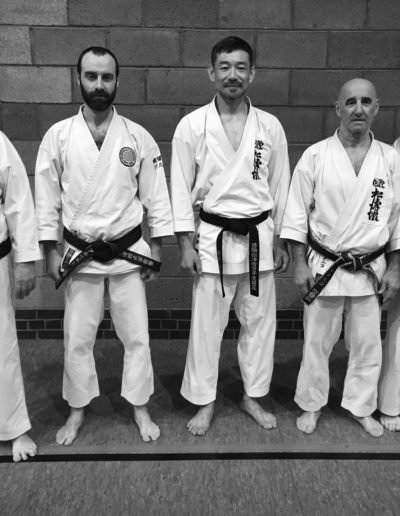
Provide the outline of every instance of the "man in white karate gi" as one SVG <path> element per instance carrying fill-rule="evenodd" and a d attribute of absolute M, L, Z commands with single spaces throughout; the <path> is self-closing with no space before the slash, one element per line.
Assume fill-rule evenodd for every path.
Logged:
<path fill-rule="evenodd" d="M 36 445 L 27 433 L 31 427 L 26 405 L 16 328 L 9 273 L 13 270 L 9 258 L 12 250 L 14 265 L 13 269 L 15 295 L 19 300 L 28 295 L 35 288 L 35 261 L 41 258 L 37 239 L 34 206 L 25 168 L 17 152 L 6 136 L 0 131 L 0 440 L 12 442 L 13 461 L 26 460 L 36 454 L 37 449 Z"/>
<path fill-rule="evenodd" d="M 272 372 L 276 319 L 274 272 L 284 271 L 289 263 L 285 246 L 278 239 L 290 178 L 286 139 L 281 124 L 274 116 L 253 107 L 246 93 L 255 76 L 252 48 L 242 38 L 228 37 L 216 44 L 212 50 L 209 76 L 216 89 L 216 95 L 212 102 L 184 117 L 177 127 L 172 143 L 171 194 L 175 230 L 179 243 L 182 269 L 194 276 L 191 330 L 181 394 L 192 403 L 200 407 L 187 426 L 193 435 L 204 435 L 209 428 L 215 405 L 221 339 L 228 320 L 230 307 L 232 303 L 241 325 L 238 347 L 238 358 L 244 385 L 244 394 L 240 407 L 266 429 L 276 428 L 276 419 L 272 414 L 264 410 L 256 399 L 268 394 Z M 200 221 L 196 228 L 194 211 L 200 210 Z"/>
<path fill-rule="evenodd" d="M 381 413 L 380 417 L 380 421 L 385 428 L 390 431 L 400 431 L 400 290 L 395 297 L 390 303 L 387 308 L 387 327 L 386 336 L 383 342 L 382 368 L 378 386 L 378 408 Z M 398 138 L 393 145 L 396 150 L 400 153 L 400 138 Z"/>
<path fill-rule="evenodd" d="M 297 420 L 297 427 L 307 434 L 314 431 L 323 406 L 327 403 L 329 387 L 328 358 L 340 335 L 344 318 L 345 343 L 350 352 L 343 393 L 342 404 L 371 436 L 378 437 L 383 434 L 383 426 L 371 416 L 377 407 L 377 387 L 381 364 L 380 301 L 387 302 L 395 295 L 399 285 L 399 264 L 400 234 L 398 220 L 400 204 L 400 163 L 396 151 L 391 147 L 374 139 L 370 127 L 380 107 L 374 85 L 363 79 L 355 79 L 343 84 L 336 105 L 336 112 L 340 120 L 340 126 L 333 136 L 313 145 L 305 151 L 294 171 L 280 237 L 290 239 L 294 257 L 294 280 L 304 295 L 304 344 L 303 357 L 297 383 L 295 401 L 304 412 Z"/>
<path fill-rule="evenodd" d="M 73 442 L 84 419 L 84 409 L 99 392 L 93 352 L 97 329 L 104 312 L 103 297 L 108 295 L 111 314 L 117 334 L 125 348 L 121 395 L 133 405 L 135 419 L 143 441 L 156 440 L 160 434 L 159 428 L 150 418 L 146 405 L 153 391 L 153 372 L 150 355 L 145 287 L 144 281 L 153 278 L 159 264 L 162 237 L 173 233 L 171 210 L 162 161 L 157 144 L 144 128 L 118 114 L 112 104 L 118 85 L 118 61 L 109 50 L 99 47 L 90 47 L 82 52 L 78 61 L 78 79 L 84 102 L 77 115 L 53 125 L 45 135 L 39 150 L 36 168 L 36 194 L 39 240 L 43 243 L 48 274 L 59 284 L 66 279 L 64 330 L 65 359 L 64 364 L 63 395 L 70 407 L 70 414 L 65 424 L 57 433 L 56 442 L 67 446 Z M 56 247 L 60 213 L 62 218 L 64 242 L 64 257 L 60 257 Z M 150 237 L 150 248 L 141 235 L 141 223 L 146 210 Z"/>

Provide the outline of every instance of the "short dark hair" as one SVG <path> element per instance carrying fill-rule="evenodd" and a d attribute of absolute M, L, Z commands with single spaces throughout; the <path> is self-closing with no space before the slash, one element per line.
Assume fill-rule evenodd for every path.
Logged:
<path fill-rule="evenodd" d="M 79 56 L 77 64 L 77 70 L 79 77 L 81 73 L 82 63 L 82 61 L 83 57 L 88 53 L 92 52 L 94 54 L 98 56 L 109 55 L 114 59 L 116 67 L 116 77 L 120 76 L 119 75 L 119 65 L 118 61 L 116 57 L 112 51 L 103 47 L 97 46 L 92 46 L 83 50 Z"/>
<path fill-rule="evenodd" d="M 214 45 L 211 52 L 211 63 L 214 67 L 219 53 L 225 52 L 230 53 L 236 50 L 242 50 L 248 53 L 249 57 L 250 66 L 253 66 L 254 60 L 254 52 L 251 46 L 244 40 L 236 36 L 230 36 L 223 39 Z"/>

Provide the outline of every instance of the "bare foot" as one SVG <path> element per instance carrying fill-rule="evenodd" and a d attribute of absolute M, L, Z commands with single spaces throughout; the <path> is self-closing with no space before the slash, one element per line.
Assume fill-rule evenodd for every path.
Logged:
<path fill-rule="evenodd" d="M 187 423 L 187 427 L 190 433 L 194 435 L 205 435 L 208 430 L 210 426 L 211 420 L 213 416 L 215 402 L 212 402 L 206 405 L 201 406 L 193 418 Z"/>
<path fill-rule="evenodd" d="M 37 451 L 37 447 L 33 440 L 29 437 L 27 433 L 25 433 L 20 436 L 12 440 L 12 450 L 13 458 L 14 462 L 18 462 L 22 460 L 26 460 L 30 457 L 35 456 Z"/>
<path fill-rule="evenodd" d="M 398 431 L 400 431 L 400 416 L 390 416 L 383 414 L 380 417 L 380 423 L 388 430 L 393 432 Z"/>
<path fill-rule="evenodd" d="M 69 416 L 65 424 L 58 431 L 56 435 L 56 440 L 57 444 L 67 446 L 73 443 L 77 436 L 78 431 L 84 420 L 84 408 L 75 408 L 71 407 Z"/>
<path fill-rule="evenodd" d="M 303 432 L 307 434 L 313 433 L 316 429 L 318 420 L 321 414 L 320 410 L 316 411 L 305 411 L 301 416 L 297 418 L 296 423 L 297 428 Z"/>
<path fill-rule="evenodd" d="M 245 394 L 244 394 L 241 402 L 240 407 L 243 411 L 250 415 L 259 425 L 266 429 L 272 429 L 277 427 L 276 419 L 274 415 L 264 410 L 259 403 L 259 402 Z"/>
<path fill-rule="evenodd" d="M 371 416 L 362 417 L 358 417 L 351 413 L 351 415 L 354 419 L 360 423 L 360 424 L 367 433 L 373 437 L 381 437 L 384 432 L 383 426 Z"/>
<path fill-rule="evenodd" d="M 149 414 L 148 409 L 146 405 L 133 405 L 134 413 L 134 418 L 139 430 L 141 436 L 144 442 L 148 442 L 152 440 L 154 441 L 158 439 L 160 435 L 160 430 L 157 424 L 153 422 Z"/>

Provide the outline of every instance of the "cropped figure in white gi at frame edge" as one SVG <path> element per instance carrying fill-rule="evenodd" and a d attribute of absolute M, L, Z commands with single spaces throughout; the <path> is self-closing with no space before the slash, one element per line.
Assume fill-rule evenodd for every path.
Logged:
<path fill-rule="evenodd" d="M 381 310 L 380 301 L 387 302 L 394 297 L 399 285 L 400 228 L 398 222 L 400 203 L 400 160 L 394 148 L 375 139 L 369 128 L 380 108 L 374 85 L 363 79 L 355 79 L 343 84 L 336 105 L 336 112 L 340 120 L 340 126 L 333 136 L 311 146 L 304 152 L 294 172 L 283 222 L 281 237 L 290 240 L 294 257 L 294 272 L 295 282 L 305 296 L 303 357 L 297 383 L 295 401 L 304 412 L 297 420 L 297 427 L 307 434 L 314 431 L 323 406 L 327 404 L 329 387 L 328 357 L 340 336 L 343 318 L 346 349 L 350 350 L 341 406 L 350 412 L 368 434 L 376 438 L 383 434 L 383 426 L 371 416 L 377 408 L 377 389 L 382 357 L 380 329 Z"/>
<path fill-rule="evenodd" d="M 216 396 L 221 339 L 228 320 L 231 302 L 241 324 L 238 346 L 238 358 L 244 386 L 241 408 L 263 427 L 269 429 L 276 427 L 276 418 L 260 405 L 257 399 L 268 394 L 273 367 L 273 355 L 276 321 L 274 273 L 286 270 L 289 259 L 285 244 L 278 239 L 290 178 L 286 138 L 282 127 L 277 118 L 252 106 L 246 92 L 255 75 L 252 48 L 241 38 L 229 37 L 216 44 L 212 50 L 209 76 L 216 89 L 216 95 L 212 102 L 184 117 L 177 127 L 172 143 L 171 196 L 175 229 L 181 252 L 180 267 L 194 276 L 191 330 L 181 394 L 192 403 L 201 407 L 187 425 L 193 435 L 203 435 L 208 431 L 213 414 Z M 194 210 L 200 209 L 200 222 L 196 229 Z"/>
<path fill-rule="evenodd" d="M 144 281 L 153 278 L 159 267 L 161 238 L 173 234 L 171 210 L 162 160 L 156 142 L 144 128 L 118 114 L 112 105 L 118 85 L 118 61 L 109 50 L 99 47 L 90 47 L 82 52 L 78 61 L 78 79 L 84 102 L 77 115 L 53 125 L 45 135 L 39 150 L 36 168 L 36 197 L 39 238 L 44 247 L 47 271 L 58 286 L 65 278 L 64 358 L 63 396 L 70 406 L 70 414 L 65 424 L 58 432 L 56 438 L 57 444 L 72 444 L 84 419 L 84 409 L 99 392 L 93 352 L 97 329 L 104 312 L 104 293 L 108 295 L 111 315 L 117 334 L 125 348 L 121 395 L 134 406 L 134 418 L 144 441 L 156 440 L 160 434 L 159 428 L 150 418 L 146 404 L 154 390 L 153 373 L 150 355 L 147 312 Z M 62 259 L 56 248 L 60 212 L 64 229 L 64 255 Z M 150 248 L 141 235 L 140 228 L 145 208 L 151 239 Z"/>
<path fill-rule="evenodd" d="M 383 343 L 382 367 L 378 387 L 378 408 L 381 413 L 380 420 L 384 427 L 390 431 L 400 431 L 400 290 L 387 308 L 388 313 L 387 318 L 387 326 L 386 337 Z M 400 153 L 400 137 L 394 143 L 394 148 Z"/>
<path fill-rule="evenodd" d="M 14 264 L 15 295 L 19 300 L 28 295 L 35 288 L 35 261 L 40 259 L 40 254 L 37 236 L 33 201 L 25 168 L 16 150 L 6 136 L 0 131 L 0 441 L 12 441 L 12 452 L 14 461 L 18 462 L 36 454 L 37 446 L 27 434 L 31 427 L 26 405 L 20 358 L 9 274 L 11 270 L 10 252 L 12 251 Z"/>

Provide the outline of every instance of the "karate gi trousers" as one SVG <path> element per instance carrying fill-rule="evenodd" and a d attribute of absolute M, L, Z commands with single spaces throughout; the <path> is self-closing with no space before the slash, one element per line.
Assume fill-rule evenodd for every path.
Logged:
<path fill-rule="evenodd" d="M 382 366 L 378 389 L 378 408 L 384 414 L 390 416 L 396 416 L 400 414 L 400 293 L 398 293 L 388 308 L 387 331 L 383 346 L 383 355 Z"/>
<path fill-rule="evenodd" d="M 181 389 L 181 395 L 194 404 L 205 405 L 216 399 L 220 348 L 224 330 L 228 323 L 230 307 L 232 302 L 241 326 L 238 342 L 238 360 L 246 394 L 251 397 L 262 397 L 268 393 L 273 369 L 273 356 L 276 326 L 276 308 L 274 275 L 272 271 L 260 272 L 259 285 L 259 298 L 250 294 L 248 273 L 240 274 L 224 275 L 225 298 L 222 297 L 220 278 L 218 274 L 204 273 L 194 279 L 193 290 L 191 327 L 184 376 Z"/>
<path fill-rule="evenodd" d="M 360 296 L 361 297 L 327 296 L 320 296 L 310 305 L 304 307 L 304 340 L 303 357 L 298 377 L 295 398 L 295 402 L 305 411 L 317 411 L 327 404 L 329 389 L 329 357 L 334 345 L 339 339 L 344 318 L 345 345 L 349 352 L 349 357 L 341 405 L 356 416 L 363 417 L 371 415 L 377 409 L 377 387 L 382 359 L 380 328 L 381 309 L 376 295 Z"/>
<path fill-rule="evenodd" d="M 99 395 L 99 388 L 93 353 L 97 330 L 104 314 L 104 292 L 108 292 L 111 315 L 117 335 L 124 345 L 124 356 L 121 395 L 130 403 L 136 405 L 146 404 L 154 390 L 154 383 L 149 344 L 148 319 L 144 282 L 140 277 L 140 272 L 136 270 L 128 273 L 112 275 L 90 274 L 74 274 L 68 278 L 65 296 L 64 341 L 64 360 L 63 397 L 71 407 L 78 408 L 88 405 L 93 398 Z"/>
<path fill-rule="evenodd" d="M 17 338 L 15 322 L 14 308 L 12 304 L 11 291 L 8 262 L 9 258 L 7 256 L 0 259 L 0 440 L 12 440 L 30 430 L 31 426 L 27 411 Z"/>

